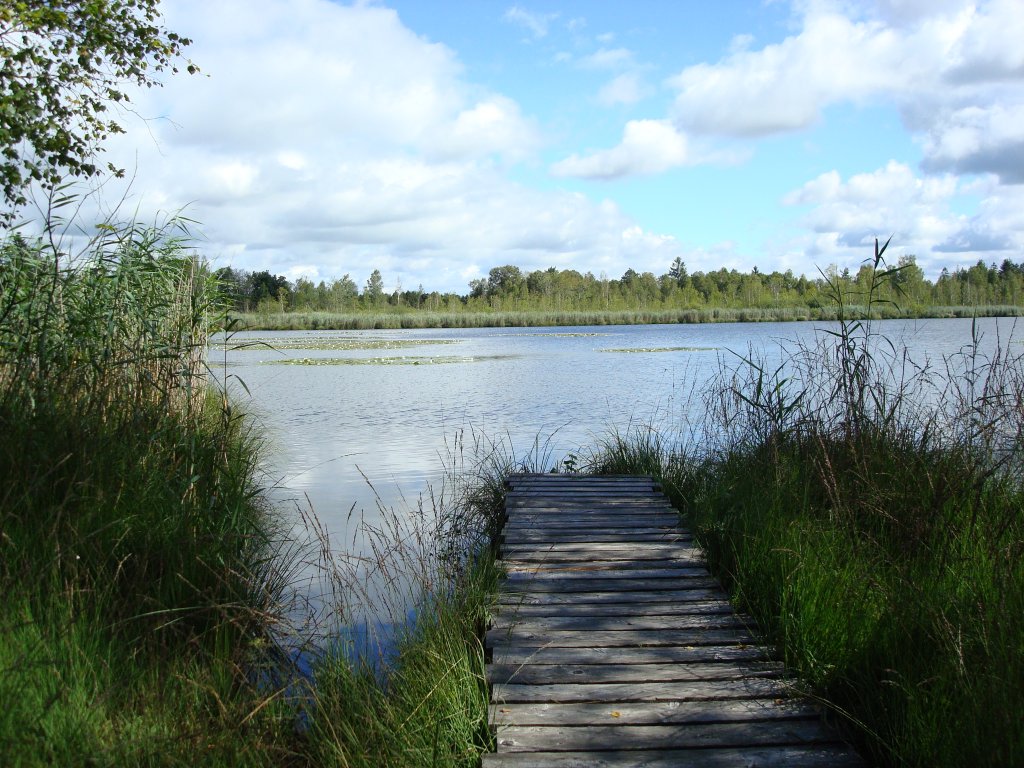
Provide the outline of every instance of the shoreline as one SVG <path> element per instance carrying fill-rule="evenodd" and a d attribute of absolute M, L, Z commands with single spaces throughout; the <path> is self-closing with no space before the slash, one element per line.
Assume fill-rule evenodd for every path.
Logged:
<path fill-rule="evenodd" d="M 809 308 L 720 308 L 673 310 L 466 312 L 442 313 L 415 311 L 384 313 L 330 313 L 326 312 L 242 313 L 229 315 L 225 326 L 232 331 L 335 330 L 378 330 L 511 327 L 559 327 L 674 324 L 712 324 L 717 323 L 830 321 L 868 319 L 940 319 L 986 317 L 1024 317 L 1024 307 L 1009 305 L 959 306 L 939 306 L 904 309 L 874 305 L 869 313 L 861 306 Z"/>

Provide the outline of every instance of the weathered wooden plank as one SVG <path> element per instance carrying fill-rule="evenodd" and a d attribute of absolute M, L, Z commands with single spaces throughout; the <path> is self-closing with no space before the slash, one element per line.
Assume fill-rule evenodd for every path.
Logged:
<path fill-rule="evenodd" d="M 660 559 L 668 557 L 678 557 L 695 560 L 703 559 L 699 549 L 689 544 L 678 544 L 674 542 L 592 542 L 588 545 L 577 542 L 554 542 L 550 544 L 527 544 L 511 545 L 503 548 L 506 559 L 541 557 L 546 555 L 557 554 L 565 556 L 573 555 L 579 558 L 588 556 L 604 560 L 627 559 L 631 557 L 650 558 L 657 554 Z"/>
<path fill-rule="evenodd" d="M 576 703 L 500 704 L 491 705 L 490 722 L 497 727 L 508 725 L 563 726 L 598 725 L 646 725 L 696 723 L 764 721 L 798 718 L 810 718 L 819 716 L 818 709 L 806 702 L 794 699 L 769 698 L 686 702 L 675 701 L 655 702 Z"/>
<path fill-rule="evenodd" d="M 667 526 L 678 525 L 678 518 L 672 513 L 657 510 L 607 511 L 580 510 L 575 511 L 563 510 L 540 511 L 514 515 L 512 524 L 506 526 L 510 530 L 515 530 L 517 526 L 538 526 L 549 527 L 564 526 L 576 528 L 639 526 Z"/>
<path fill-rule="evenodd" d="M 560 604 L 552 605 L 523 605 L 519 606 L 505 605 L 498 616 L 494 618 L 492 626 L 515 623 L 521 619 L 536 617 L 563 617 L 586 616 L 621 617 L 720 614 L 733 613 L 733 607 L 725 597 L 719 599 L 680 601 L 657 603 L 635 603 L 631 602 L 615 603 L 584 603 L 573 605 Z"/>
<path fill-rule="evenodd" d="M 699 578 L 708 573 L 704 565 L 690 565 L 676 561 L 656 560 L 603 560 L 585 561 L 573 560 L 568 562 L 554 561 L 506 561 L 506 578 L 511 582 L 527 581 L 531 579 L 574 579 L 595 578 L 616 579 L 633 578 L 660 579 L 663 586 L 677 580 L 680 585 L 688 585 L 693 578 Z"/>
<path fill-rule="evenodd" d="M 682 549 L 675 554 L 652 551 L 646 557 L 641 553 L 608 551 L 599 553 L 595 552 L 589 560 L 584 559 L 583 553 L 563 553 L 548 551 L 540 551 L 533 555 L 521 552 L 504 552 L 502 564 L 508 568 L 542 568 L 546 565 L 552 565 L 568 568 L 580 569 L 589 564 L 604 568 L 660 570 L 686 568 L 705 568 L 706 564 L 700 552 Z"/>
<path fill-rule="evenodd" d="M 522 574 L 524 578 L 509 578 L 506 586 L 508 602 L 512 602 L 518 595 L 541 598 L 548 594 L 561 595 L 566 599 L 578 594 L 582 600 L 590 601 L 593 595 L 616 592 L 621 595 L 618 601 L 627 600 L 633 595 L 644 595 L 651 599 L 660 592 L 670 593 L 683 588 L 713 588 L 717 586 L 710 576 L 691 575 L 672 578 L 605 578 L 601 572 L 580 573 L 577 578 L 543 578 L 546 574 Z"/>
<path fill-rule="evenodd" d="M 622 475 L 615 476 L 611 475 L 582 475 L 554 474 L 550 473 L 542 475 L 537 474 L 531 475 L 513 476 L 507 483 L 513 487 L 526 486 L 534 484 L 544 487 L 551 485 L 558 485 L 588 487 L 597 487 L 615 485 L 645 485 L 650 487 L 655 485 L 655 480 L 650 476 Z"/>
<path fill-rule="evenodd" d="M 626 497 L 641 499 L 645 498 L 660 497 L 660 493 L 655 489 L 654 484 L 646 484 L 622 482 L 590 485 L 567 483 L 524 484 L 509 488 L 507 496 L 529 496 L 533 495 L 545 498 L 568 495 L 575 496 L 593 496 L 604 495 Z"/>
<path fill-rule="evenodd" d="M 580 565 L 604 563 L 619 568 L 668 568 L 684 566 L 705 566 L 705 561 L 701 552 L 694 549 L 680 548 L 674 551 L 670 549 L 662 550 L 651 548 L 646 550 L 609 550 L 593 553 L 589 558 L 585 552 L 560 552 L 551 550 L 529 551 L 501 551 L 503 561 L 510 567 L 528 567 L 532 565 L 561 565 L 577 569 Z"/>
<path fill-rule="evenodd" d="M 532 542 L 508 547 L 508 551 L 533 551 L 589 554 L 593 556 L 612 552 L 617 554 L 621 552 L 638 552 L 642 553 L 657 552 L 671 555 L 678 552 L 687 555 L 694 553 L 699 554 L 699 549 L 688 542 L 658 541 L 641 541 L 636 542 L 622 541 L 602 542 L 598 541 L 578 542 L 569 542 L 559 541 L 539 544 Z"/>
<path fill-rule="evenodd" d="M 633 541 L 671 543 L 693 541 L 692 536 L 671 526 L 655 527 L 644 527 L 630 525 L 617 528 L 603 526 L 590 531 L 580 532 L 574 528 L 551 527 L 525 526 L 519 529 L 506 529 L 501 538 L 506 544 L 515 543 L 533 543 L 556 542 L 565 544 L 574 543 L 629 542 Z"/>
<path fill-rule="evenodd" d="M 551 492 L 537 492 L 513 490 L 507 493 L 506 501 L 513 505 L 523 502 L 528 503 L 537 503 L 547 505 L 562 504 L 567 506 L 593 504 L 660 505 L 665 506 L 668 502 L 663 495 L 649 491 L 639 492 L 633 489 L 624 488 L 620 490 L 610 489 L 573 489 L 555 490 Z"/>
<path fill-rule="evenodd" d="M 624 514 L 619 512 L 586 514 L 582 513 L 573 516 L 580 531 L 568 530 L 562 532 L 569 534 L 575 533 L 586 534 L 606 531 L 624 533 L 647 529 L 651 532 L 671 532 L 677 535 L 692 535 L 691 531 L 681 526 L 677 516 L 674 520 L 672 514 L 660 511 Z M 566 517 L 548 513 L 531 515 L 514 515 L 512 519 L 506 523 L 503 529 L 504 533 L 515 532 L 555 532 Z M 653 519 L 653 523 L 645 524 L 646 519 Z"/>
<path fill-rule="evenodd" d="M 655 482 L 653 476 L 649 475 L 625 474 L 605 474 L 599 475 L 580 473 L 557 473 L 523 472 L 509 475 L 507 482 L 511 485 L 538 481 L 547 482 L 555 481 L 572 482 L 578 482 L 588 484 L 595 484 L 615 482 L 646 482 L 651 483 Z"/>
<path fill-rule="evenodd" d="M 689 540 L 693 538 L 689 531 L 681 528 L 663 515 L 656 515 L 658 521 L 650 525 L 640 525 L 634 520 L 617 519 L 608 521 L 590 520 L 581 520 L 578 527 L 566 529 L 561 527 L 558 521 L 544 518 L 504 525 L 502 536 L 543 537 L 557 534 L 567 537 L 579 537 L 581 541 L 590 542 L 592 537 L 610 537 L 617 540 L 621 537 L 642 536 L 661 536 L 671 539 Z"/>
<path fill-rule="evenodd" d="M 610 647 L 567 647 L 509 644 L 493 649 L 493 664 L 585 664 L 628 663 L 640 665 L 655 663 L 708 663 L 718 661 L 768 660 L 772 657 L 767 649 L 760 645 L 741 643 L 699 646 Z"/>
<path fill-rule="evenodd" d="M 791 692 L 788 683 L 772 678 L 749 678 L 740 680 L 722 680 L 675 682 L 649 682 L 535 685 L 525 684 L 497 684 L 492 687 L 491 703 L 590 702 L 671 701 L 691 701 L 774 697 L 784 698 Z"/>
<path fill-rule="evenodd" d="M 700 663 L 655 663 L 647 664 L 625 663 L 597 664 L 546 664 L 533 662 L 525 664 L 503 664 L 495 663 L 488 666 L 488 679 L 492 684 L 513 683 L 525 685 L 545 685 L 561 683 L 579 684 L 633 682 L 675 682 L 717 680 L 735 680 L 747 677 L 780 677 L 784 671 L 782 663 L 773 661 L 765 662 L 752 661 L 736 663 L 724 662 Z"/>
<path fill-rule="evenodd" d="M 712 614 L 689 615 L 591 616 L 564 616 L 516 617 L 496 617 L 494 627 L 488 634 L 506 632 L 517 638 L 533 636 L 537 633 L 556 631 L 657 631 L 666 630 L 745 627 L 749 623 L 733 613 L 726 614 L 714 613 Z"/>
<path fill-rule="evenodd" d="M 622 572 L 593 570 L 566 573 L 549 570 L 524 572 L 513 571 L 509 573 L 505 586 L 509 592 L 528 592 L 532 593 L 553 592 L 649 591 L 664 589 L 677 589 L 684 584 L 693 586 L 708 587 L 716 586 L 716 582 L 706 572 L 667 572 L 655 575 L 647 571 L 626 571 Z"/>
<path fill-rule="evenodd" d="M 505 629 L 488 631 L 485 636 L 487 646 L 492 648 L 503 642 L 509 642 L 519 645 L 530 645 L 571 648 L 603 645 L 609 648 L 670 646 L 692 646 L 734 644 L 752 644 L 756 640 L 749 630 L 735 628 L 716 629 L 704 627 L 695 627 L 688 629 L 666 630 L 570 631 L 561 630 L 519 631 L 512 633 Z"/>
<path fill-rule="evenodd" d="M 578 499 L 574 501 L 544 497 L 521 497 L 507 502 L 504 509 L 514 518 L 521 515 L 530 516 L 553 516 L 563 513 L 570 515 L 597 514 L 611 517 L 615 516 L 642 515 L 648 514 L 674 516 L 679 521 L 679 512 L 665 501 L 656 499 L 646 500 L 634 499 L 630 501 L 607 498 Z"/>
<path fill-rule="evenodd" d="M 499 593 L 497 601 L 500 610 L 512 609 L 534 606 L 554 609 L 558 606 L 584 608 L 589 605 L 604 605 L 611 606 L 622 604 L 642 607 L 642 603 L 655 605 L 661 603 L 672 605 L 705 600 L 728 599 L 727 595 L 716 583 L 708 587 L 696 586 L 687 589 L 688 582 L 683 582 L 676 588 L 668 584 L 663 590 L 639 592 L 598 591 L 569 593 L 548 592 L 534 593 L 523 591 Z"/>
<path fill-rule="evenodd" d="M 695 750 L 691 749 L 650 751 L 564 752 L 512 752 L 484 755 L 483 768 L 605 768 L 825 768 L 863 768 L 863 762 L 847 746 L 840 744 L 820 745 L 707 749 Z"/>
<path fill-rule="evenodd" d="M 800 745 L 834 742 L 834 735 L 829 734 L 818 719 L 796 719 L 777 721 L 756 721 L 741 723 L 717 723 L 658 725 L 614 725 L 555 728 L 540 726 L 510 726 L 499 730 L 497 740 L 499 748 L 505 752 L 628 750 L 631 746 L 637 749 L 663 749 Z"/>
<path fill-rule="evenodd" d="M 591 533 L 595 530 L 624 531 L 645 527 L 657 530 L 670 530 L 690 536 L 690 531 L 681 527 L 678 517 L 664 511 L 658 511 L 625 513 L 614 511 L 588 514 L 583 513 L 573 516 L 577 521 L 573 526 L 581 529 L 580 533 Z M 564 518 L 551 512 L 515 514 L 507 521 L 502 529 L 507 532 L 520 530 L 524 531 L 557 529 Z M 653 523 L 645 525 L 647 519 L 654 519 Z"/>
<path fill-rule="evenodd" d="M 573 582 L 594 584 L 593 590 L 607 592 L 621 590 L 626 582 L 638 584 L 637 589 L 651 589 L 669 585 L 669 589 L 678 589 L 681 585 L 698 583 L 702 586 L 710 586 L 716 583 L 705 565 L 683 565 L 655 567 L 645 566 L 625 567 L 621 561 L 611 565 L 599 563 L 580 563 L 560 567 L 556 564 L 503 562 L 506 574 L 506 585 L 514 590 L 527 583 L 531 590 L 540 590 L 540 582 Z M 572 589 L 567 584 L 564 589 Z M 610 586 L 613 581 L 617 586 Z"/>

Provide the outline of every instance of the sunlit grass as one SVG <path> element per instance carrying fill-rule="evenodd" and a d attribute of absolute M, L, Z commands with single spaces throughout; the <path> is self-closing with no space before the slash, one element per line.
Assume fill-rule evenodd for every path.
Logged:
<path fill-rule="evenodd" d="M 723 369 L 704 394 L 702 430 L 680 443 L 650 428 L 609 437 L 583 462 L 585 470 L 653 474 L 689 520 L 713 570 L 754 618 L 788 663 L 833 710 L 868 757 L 882 766 L 1002 766 L 1024 764 L 1024 526 L 1024 357 L 1000 349 L 990 356 L 980 356 L 976 337 L 964 339 L 964 351 L 933 368 L 909 366 L 907 351 L 877 335 L 870 324 L 848 319 L 810 345 L 786 349 L 785 365 L 768 367 L 755 353 Z"/>

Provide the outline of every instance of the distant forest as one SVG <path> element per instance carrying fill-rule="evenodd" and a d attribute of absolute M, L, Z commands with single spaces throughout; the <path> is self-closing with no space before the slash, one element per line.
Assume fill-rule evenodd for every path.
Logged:
<path fill-rule="evenodd" d="M 253 272 L 224 268 L 217 271 L 225 298 L 235 311 L 261 314 L 287 312 L 369 313 L 426 311 L 444 313 L 471 312 L 583 312 L 628 310 L 821 308 L 831 304 L 838 286 L 847 304 L 863 304 L 871 285 L 873 270 L 866 264 L 855 273 L 830 268 L 813 280 L 791 271 L 764 273 L 755 268 L 748 273 L 725 269 L 690 273 L 678 258 L 662 276 L 628 269 L 619 279 L 553 268 L 526 272 L 511 264 L 491 269 L 486 279 L 471 280 L 467 294 L 428 292 L 422 287 L 385 292 L 383 274 L 375 269 L 361 288 L 349 275 L 327 282 L 300 278 L 293 283 L 268 271 Z M 926 279 L 914 256 L 905 256 L 876 283 L 875 300 L 895 302 L 901 309 L 917 313 L 929 307 L 1020 306 L 1024 297 L 1024 266 L 1005 259 L 1000 266 L 979 261 L 970 268 L 944 269 L 935 283 Z"/>

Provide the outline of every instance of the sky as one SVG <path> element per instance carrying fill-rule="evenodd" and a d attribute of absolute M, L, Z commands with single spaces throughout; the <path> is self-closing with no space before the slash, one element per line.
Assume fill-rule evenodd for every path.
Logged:
<path fill-rule="evenodd" d="M 217 265 L 327 281 L 347 274 L 360 285 L 378 268 L 388 289 L 467 292 L 469 282 L 507 263 L 527 271 L 553 267 L 619 278 L 628 268 L 662 275 L 678 256 L 691 270 L 787 271 L 814 276 L 831 265 L 854 270 L 872 253 L 874 239 L 892 237 L 891 256 L 913 254 L 931 280 L 944 268 L 1024 259 L 1024 7 L 1020 0 L 792 0 L 634 0 L 629 3 L 572 0 L 335 2 L 331 0 L 164 0 L 164 25 L 193 39 L 186 53 L 202 73 L 164 77 L 165 86 L 132 94 L 134 111 L 122 120 L 129 132 L 110 141 L 105 158 L 128 170 L 130 188 L 109 184 L 102 195 L 143 218 L 179 213 L 193 220 L 197 247 Z"/>

